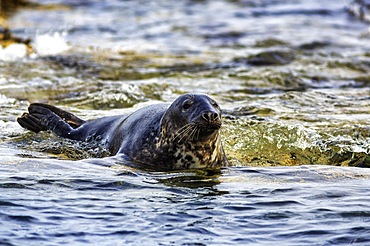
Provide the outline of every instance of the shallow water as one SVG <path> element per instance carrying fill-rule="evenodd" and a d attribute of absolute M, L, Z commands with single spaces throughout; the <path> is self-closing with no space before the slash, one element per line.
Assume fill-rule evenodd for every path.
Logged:
<path fill-rule="evenodd" d="M 56 245 L 60 244 L 139 245 L 239 245 L 243 244 L 260 245 L 276 242 L 286 245 L 318 245 L 347 244 L 366 245 L 370 244 L 369 170 L 361 167 L 369 167 L 370 51 L 369 10 L 362 1 L 225 1 L 93 1 L 39 0 L 40 4 L 17 9 L 7 14 L 7 23 L 14 36 L 32 39 L 33 53 L 26 55 L 24 46 L 0 49 L 0 243 L 6 245 Z M 63 107 L 85 119 L 130 112 L 144 105 L 160 102 L 170 102 L 179 95 L 187 92 L 204 92 L 217 99 L 224 110 L 223 143 L 232 166 L 217 172 L 208 170 L 169 172 L 154 172 L 136 169 L 116 158 L 99 158 L 109 155 L 103 146 L 60 139 L 49 132 L 36 134 L 21 129 L 16 120 L 26 109 L 30 102 L 46 102 Z"/>

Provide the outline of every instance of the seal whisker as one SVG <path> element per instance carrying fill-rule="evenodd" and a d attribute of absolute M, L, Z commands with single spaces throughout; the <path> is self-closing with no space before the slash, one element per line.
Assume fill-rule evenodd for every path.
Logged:
<path fill-rule="evenodd" d="M 199 126 L 197 129 L 197 138 L 195 139 L 199 139 L 199 137 L 201 129 Z"/>
<path fill-rule="evenodd" d="M 192 124 L 187 124 L 187 125 L 179 129 L 175 134 L 176 137 L 184 135 L 186 135 L 190 130 L 191 132 L 192 126 L 193 128 Z"/>
<path fill-rule="evenodd" d="M 190 126 L 194 124 L 195 123 L 190 122 L 192 123 L 189 123 L 185 125 L 178 130 L 176 131 L 175 135 L 180 135 L 185 131 L 187 131 Z"/>
<path fill-rule="evenodd" d="M 186 136 L 190 136 L 187 134 L 192 131 L 193 127 L 191 126 L 190 125 L 187 129 L 187 131 L 182 132 L 181 136 L 180 133 L 179 135 L 176 136 L 180 136 L 182 137 L 180 138 L 179 138 L 177 142 L 180 143 Z M 186 142 L 188 139 L 187 137 Z"/>
<path fill-rule="evenodd" d="M 199 128 L 196 124 L 193 130 L 190 135 L 189 134 L 188 141 L 190 139 L 192 141 L 196 140 L 195 139 L 196 132 L 199 131 Z"/>
<path fill-rule="evenodd" d="M 195 125 L 194 123 L 190 123 L 186 125 L 179 129 L 175 134 L 173 140 L 176 140 L 178 138 L 177 142 L 179 143 L 180 142 L 184 139 L 184 137 L 188 135 L 193 129 Z"/>

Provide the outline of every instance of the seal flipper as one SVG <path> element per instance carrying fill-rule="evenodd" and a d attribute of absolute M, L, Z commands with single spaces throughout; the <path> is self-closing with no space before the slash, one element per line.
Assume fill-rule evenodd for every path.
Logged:
<path fill-rule="evenodd" d="M 39 119 L 28 113 L 23 113 L 23 114 L 21 117 L 17 118 L 17 122 L 24 128 L 32 131 L 36 133 L 40 132 L 41 131 L 45 131 L 48 129 L 40 123 Z"/>
<path fill-rule="evenodd" d="M 30 105 L 28 109 L 29 113 L 24 113 L 21 117 L 17 118 L 18 123 L 23 127 L 29 130 L 36 132 L 44 131 L 49 130 L 53 131 L 56 135 L 67 138 L 74 139 L 71 134 L 74 129 L 80 126 L 85 122 L 72 114 L 50 105 L 38 103 L 35 103 Z"/>
<path fill-rule="evenodd" d="M 48 109 L 57 115 L 70 125 L 71 127 L 75 129 L 82 125 L 83 124 L 87 122 L 79 118 L 73 114 L 56 107 L 51 105 L 40 103 L 34 103 L 30 105 L 29 110 L 33 107 L 42 107 Z"/>

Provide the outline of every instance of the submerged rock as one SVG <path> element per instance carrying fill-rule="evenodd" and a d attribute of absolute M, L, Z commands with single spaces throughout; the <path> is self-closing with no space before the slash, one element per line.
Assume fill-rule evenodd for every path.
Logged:
<path fill-rule="evenodd" d="M 309 50 L 320 49 L 328 46 L 332 44 L 331 43 L 327 41 L 312 41 L 314 42 L 306 43 L 305 43 L 299 46 L 298 48 L 304 50 Z"/>
<path fill-rule="evenodd" d="M 295 59 L 295 54 L 292 50 L 286 51 L 276 50 L 274 51 L 264 51 L 262 52 L 247 58 L 236 58 L 235 61 L 238 62 L 245 62 L 252 65 L 257 66 L 272 66 L 270 65 L 277 66 L 286 65 L 294 61 Z"/>
<path fill-rule="evenodd" d="M 254 46 L 256 47 L 260 47 L 264 48 L 278 46 L 287 46 L 290 44 L 282 40 L 273 38 L 267 38 L 269 39 L 260 40 L 256 42 Z"/>

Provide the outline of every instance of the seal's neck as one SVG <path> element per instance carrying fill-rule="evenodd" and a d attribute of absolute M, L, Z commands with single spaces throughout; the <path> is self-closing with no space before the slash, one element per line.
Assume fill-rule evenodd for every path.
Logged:
<path fill-rule="evenodd" d="M 204 141 L 197 141 L 196 138 L 192 139 L 187 139 L 185 136 L 183 139 L 179 139 L 176 135 L 171 133 L 167 128 L 162 129 L 161 136 L 158 143 L 158 147 L 163 150 L 167 152 L 166 155 L 170 157 L 167 164 L 170 165 L 171 169 L 184 169 L 195 168 L 216 167 L 225 166 L 227 163 L 222 146 L 220 135 L 219 131 L 217 131 Z"/>

